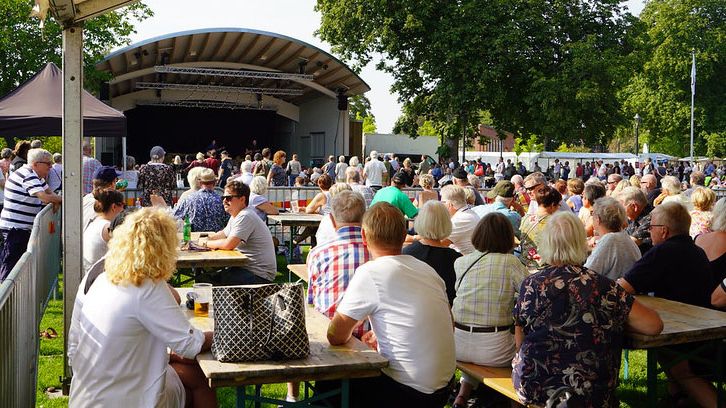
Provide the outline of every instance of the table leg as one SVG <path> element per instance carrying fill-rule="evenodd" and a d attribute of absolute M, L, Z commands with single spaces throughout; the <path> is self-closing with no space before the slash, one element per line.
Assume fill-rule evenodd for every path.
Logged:
<path fill-rule="evenodd" d="M 239 386 L 237 387 L 236 388 L 236 407 L 239 408 L 245 408 L 246 402 L 246 386 Z"/>
<path fill-rule="evenodd" d="M 341 407 L 344 408 L 349 408 L 350 404 L 350 383 L 349 379 L 342 379 L 341 382 Z"/>
<path fill-rule="evenodd" d="M 717 368 L 716 372 L 717 378 L 716 377 L 717 395 L 717 406 L 721 407 L 726 406 L 726 402 L 724 400 L 724 394 L 723 390 L 724 382 L 724 366 L 726 363 L 726 359 L 724 353 L 724 347 L 726 347 L 726 340 L 717 340 Z"/>
<path fill-rule="evenodd" d="M 260 399 L 261 395 L 261 391 L 262 385 L 255 385 L 255 408 L 260 408 L 261 406 L 261 401 Z"/>
<path fill-rule="evenodd" d="M 649 407 L 656 407 L 658 394 L 657 389 L 658 364 L 657 359 L 657 349 L 651 348 L 647 350 L 647 398 Z"/>

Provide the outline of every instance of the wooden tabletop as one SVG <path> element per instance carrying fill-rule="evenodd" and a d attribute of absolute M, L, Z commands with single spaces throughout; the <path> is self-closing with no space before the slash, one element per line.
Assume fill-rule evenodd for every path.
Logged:
<path fill-rule="evenodd" d="M 626 333 L 626 343 L 628 348 L 640 349 L 726 338 L 726 312 L 709 309 L 660 298 L 641 295 L 637 295 L 636 299 L 643 304 L 657 311 L 664 323 L 664 329 L 660 335 L 650 336 L 640 334 Z"/>
<path fill-rule="evenodd" d="M 288 264 L 287 267 L 291 272 L 307 283 L 308 281 L 309 283 L 309 277 L 306 264 Z"/>
<path fill-rule="evenodd" d="M 380 375 L 380 370 L 388 365 L 388 361 L 378 353 L 370 349 L 354 337 L 343 346 L 331 346 L 327 340 L 327 330 L 329 319 L 315 310 L 310 306 L 306 306 L 306 323 L 310 344 L 310 355 L 307 359 L 278 362 L 274 361 L 246 362 L 242 363 L 221 363 L 215 360 L 210 352 L 200 354 L 197 359 L 211 387 L 232 386 L 278 383 L 293 381 L 330 380 L 345 378 L 360 378 Z M 213 320 L 209 317 L 195 317 L 193 312 L 182 305 L 180 306 L 194 327 L 203 330 L 213 330 Z M 183 299 L 190 288 L 179 288 L 180 293 Z"/>
<path fill-rule="evenodd" d="M 178 251 L 177 268 L 203 268 L 207 267 L 212 268 L 216 268 L 236 266 L 243 266 L 248 260 L 247 256 L 236 250 L 222 250 L 200 251 L 187 251 L 179 249 Z M 200 236 L 213 233 L 197 232 L 192 232 L 192 242 L 199 242 Z"/>
<path fill-rule="evenodd" d="M 318 214 L 294 213 L 282 213 L 277 215 L 268 215 L 268 219 L 274 221 L 283 225 L 284 226 L 318 226 L 322 220 L 322 215 Z"/>

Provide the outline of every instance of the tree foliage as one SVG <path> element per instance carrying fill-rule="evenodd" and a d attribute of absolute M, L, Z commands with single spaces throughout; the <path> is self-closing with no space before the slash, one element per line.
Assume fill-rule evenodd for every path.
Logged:
<path fill-rule="evenodd" d="M 649 130 L 648 142 L 652 150 L 680 156 L 689 154 L 691 89 L 691 53 L 694 49 L 696 54 L 697 78 L 695 104 L 695 139 L 696 154 L 705 154 L 709 148 L 718 150 L 718 136 L 712 136 L 721 133 L 721 139 L 726 128 L 726 57 L 726 4 L 721 0 L 649 0 L 640 16 L 647 30 L 640 36 L 638 49 L 634 55 L 635 67 L 642 67 L 632 77 L 623 92 L 624 106 L 630 118 L 637 112 L 644 119 L 641 127 Z"/>
<path fill-rule="evenodd" d="M 382 55 L 377 67 L 393 74 L 394 80 L 392 90 L 398 93 L 403 104 L 403 112 L 396 129 L 415 136 L 425 120 L 434 123 L 439 134 L 455 140 L 464 135 L 475 135 L 480 111 L 488 111 L 496 128 L 511 131 L 519 135 L 538 134 L 552 142 L 598 142 L 609 135 L 622 120 L 616 94 L 627 77 L 623 72 L 632 47 L 629 33 L 636 20 L 622 10 L 618 0 L 609 0 L 544 2 L 540 0 L 463 0 L 442 2 L 430 0 L 392 0 L 387 2 L 363 0 L 318 0 L 317 9 L 323 15 L 318 35 L 333 45 L 333 51 L 358 67 L 366 65 L 377 55 Z M 587 131 L 580 131 L 583 122 Z"/>

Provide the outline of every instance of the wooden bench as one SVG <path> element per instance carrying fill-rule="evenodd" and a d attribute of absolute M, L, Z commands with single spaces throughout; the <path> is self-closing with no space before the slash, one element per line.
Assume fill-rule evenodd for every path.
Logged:
<path fill-rule="evenodd" d="M 474 364 L 457 361 L 457 368 L 461 371 L 477 379 L 485 385 L 519 404 L 519 400 L 514 389 L 511 377 L 512 367 L 494 367 L 482 366 Z"/>
<path fill-rule="evenodd" d="M 307 283 L 309 283 L 309 280 L 307 268 L 306 264 L 288 264 L 287 266 L 288 270 L 294 274 Z"/>

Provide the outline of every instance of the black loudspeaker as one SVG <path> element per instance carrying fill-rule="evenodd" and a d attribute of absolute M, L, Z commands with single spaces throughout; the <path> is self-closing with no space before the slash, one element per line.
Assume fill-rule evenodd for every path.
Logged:
<path fill-rule="evenodd" d="M 100 86 L 99 95 L 99 99 L 102 101 L 109 101 L 110 99 L 110 85 L 108 81 L 103 81 L 105 82 L 101 82 Z"/>
<path fill-rule="evenodd" d="M 344 111 L 348 110 L 348 99 L 347 95 L 343 94 L 338 94 L 337 97 L 338 108 L 340 111 Z"/>

